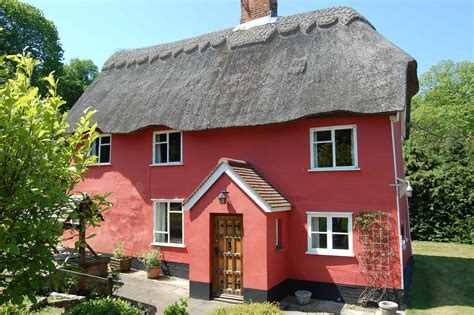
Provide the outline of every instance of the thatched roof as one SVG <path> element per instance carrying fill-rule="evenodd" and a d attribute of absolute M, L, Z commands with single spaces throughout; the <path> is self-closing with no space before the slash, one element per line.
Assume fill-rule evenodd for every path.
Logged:
<path fill-rule="evenodd" d="M 413 58 L 380 35 L 366 19 L 351 8 L 331 8 L 303 14 L 278 18 L 276 22 L 242 31 L 225 30 L 172 43 L 145 48 L 117 52 L 106 61 L 101 73 L 70 111 L 70 122 L 76 122 L 85 108 L 89 106 L 98 110 L 95 118 L 101 131 L 111 133 L 128 133 L 150 126 L 161 125 L 180 130 L 199 130 L 213 128 L 260 125 L 286 122 L 315 115 L 341 113 L 362 114 L 392 113 L 404 110 L 412 95 L 417 92 L 416 64 Z"/>

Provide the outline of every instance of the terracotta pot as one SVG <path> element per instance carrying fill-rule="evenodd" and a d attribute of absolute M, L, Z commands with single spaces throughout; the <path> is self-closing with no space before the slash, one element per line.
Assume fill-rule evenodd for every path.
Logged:
<path fill-rule="evenodd" d="M 151 279 L 155 279 L 159 277 L 160 275 L 161 268 L 159 267 L 149 267 L 151 268 L 147 268 L 147 278 Z"/>

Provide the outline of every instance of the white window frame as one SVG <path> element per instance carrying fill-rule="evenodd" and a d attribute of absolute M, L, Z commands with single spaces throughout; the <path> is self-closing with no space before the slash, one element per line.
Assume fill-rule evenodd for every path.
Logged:
<path fill-rule="evenodd" d="M 185 234 L 184 229 L 184 214 L 182 206 L 180 211 L 170 211 L 170 203 L 179 203 L 183 204 L 184 199 L 152 199 L 153 205 L 153 240 L 151 245 L 157 246 L 174 247 L 178 247 L 185 248 L 184 242 L 184 238 Z M 181 213 L 182 217 L 182 243 L 170 243 L 170 213 Z M 157 211 L 157 207 L 156 209 L 158 203 L 167 203 L 167 210 L 166 208 L 167 214 L 167 232 L 155 231 L 156 223 L 157 215 L 156 217 Z M 168 234 L 168 242 L 159 242 L 155 241 L 155 233 Z"/>
<path fill-rule="evenodd" d="M 183 133 L 182 131 L 174 130 L 167 130 L 163 131 L 157 131 L 153 132 L 152 145 L 152 161 L 151 166 L 157 166 L 178 165 L 183 165 Z M 176 162 L 169 162 L 169 156 L 170 149 L 169 144 L 169 134 L 171 133 L 180 133 L 180 149 L 181 147 L 180 156 L 180 161 Z M 168 162 L 164 163 L 155 163 L 156 145 L 161 143 L 167 143 L 168 145 L 167 156 L 167 160 Z M 156 135 L 158 135 L 159 134 L 167 134 L 167 138 L 166 142 L 156 142 Z"/>
<path fill-rule="evenodd" d="M 93 145 L 94 145 L 95 141 L 99 141 L 99 143 L 97 155 L 97 162 L 95 163 L 89 164 L 89 166 L 96 166 L 111 165 L 112 163 L 112 134 L 100 134 L 93 143 L 90 144 Z M 110 143 L 103 146 L 108 145 L 110 146 L 109 158 L 109 162 L 104 163 L 100 163 L 100 159 L 101 149 L 103 145 L 102 142 L 102 138 L 105 137 L 110 137 Z M 90 157 L 90 152 L 92 149 L 91 147 L 89 150 L 89 155 Z"/>
<path fill-rule="evenodd" d="M 321 255 L 354 257 L 353 248 L 353 241 L 352 218 L 352 213 L 348 212 L 307 212 L 307 250 L 306 254 Z M 333 240 L 332 235 L 336 234 L 342 234 L 346 235 L 346 233 L 332 232 L 332 218 L 348 218 L 348 241 L 349 247 L 347 250 L 339 249 L 333 249 Z M 312 234 L 315 232 L 312 232 L 312 218 L 316 217 L 323 217 L 327 219 L 327 248 L 312 248 Z"/>
<path fill-rule="evenodd" d="M 276 252 L 284 250 L 283 241 L 283 239 L 282 238 L 280 243 L 279 241 L 281 236 L 283 235 L 283 229 L 281 229 L 281 233 L 282 235 L 280 235 L 279 230 L 282 226 L 282 220 L 277 218 L 276 220 L 275 218 L 275 234 L 276 238 L 275 245 Z"/>
<path fill-rule="evenodd" d="M 341 126 L 319 127 L 310 129 L 310 163 L 311 163 L 309 171 L 344 171 L 361 170 L 358 166 L 358 159 L 357 136 L 357 129 L 356 125 L 339 125 Z M 354 166 L 336 166 L 336 155 L 335 130 L 341 130 L 344 129 L 352 129 L 353 149 L 353 158 Z M 316 143 L 332 143 L 333 163 L 333 167 L 315 167 L 315 149 L 314 147 Z M 327 141 L 316 141 L 315 137 L 315 133 L 320 131 L 331 131 L 331 140 Z"/>

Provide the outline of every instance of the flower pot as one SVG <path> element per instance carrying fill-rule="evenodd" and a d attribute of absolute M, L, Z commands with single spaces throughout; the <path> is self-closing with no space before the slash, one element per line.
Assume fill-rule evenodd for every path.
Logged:
<path fill-rule="evenodd" d="M 296 300 L 297 298 L 297 303 L 301 305 L 305 305 L 309 303 L 310 302 L 312 293 L 308 291 L 303 290 L 299 290 L 295 292 Z"/>
<path fill-rule="evenodd" d="M 159 267 L 150 267 L 148 268 L 147 269 L 147 278 L 151 279 L 155 279 L 159 277 L 160 275 L 161 268 Z"/>
<path fill-rule="evenodd" d="M 131 267 L 132 263 L 132 259 L 131 257 L 127 257 L 122 259 L 113 258 L 112 256 L 110 263 L 109 264 L 110 268 L 116 270 L 120 272 L 127 271 L 129 271 Z"/>
<path fill-rule="evenodd" d="M 394 302 L 388 301 L 382 301 L 378 303 L 379 307 L 379 311 L 380 310 L 382 315 L 395 315 L 397 310 L 398 310 L 398 304 Z"/>

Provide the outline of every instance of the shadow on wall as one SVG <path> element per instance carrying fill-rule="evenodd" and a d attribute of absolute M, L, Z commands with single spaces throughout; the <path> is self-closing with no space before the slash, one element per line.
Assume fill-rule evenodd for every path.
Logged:
<path fill-rule="evenodd" d="M 416 262 L 412 287 L 410 294 L 409 308 L 422 310 L 436 307 L 451 306 L 461 306 L 474 307 L 474 301 L 472 294 L 474 291 L 474 258 L 464 258 L 437 256 L 415 255 L 414 256 Z"/>

